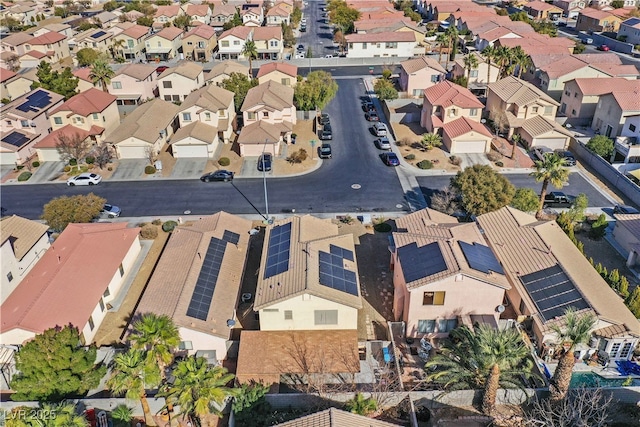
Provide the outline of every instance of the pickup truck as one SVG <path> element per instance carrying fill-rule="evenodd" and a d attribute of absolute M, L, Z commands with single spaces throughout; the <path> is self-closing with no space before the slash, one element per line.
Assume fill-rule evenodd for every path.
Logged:
<path fill-rule="evenodd" d="M 572 207 L 575 201 L 575 196 L 569 195 L 564 194 L 566 193 L 560 192 L 551 192 L 545 195 L 545 200 L 543 205 L 545 208 L 550 207 Z"/>

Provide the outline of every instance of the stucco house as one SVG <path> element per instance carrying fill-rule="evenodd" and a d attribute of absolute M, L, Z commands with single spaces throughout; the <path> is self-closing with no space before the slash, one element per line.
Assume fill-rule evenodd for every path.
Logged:
<path fill-rule="evenodd" d="M 474 93 L 485 94 L 486 92 L 487 85 L 496 81 L 499 79 L 499 68 L 494 64 L 490 64 L 479 54 L 474 52 L 469 54 L 475 56 L 478 63 L 478 66 L 470 70 L 465 66 L 463 58 L 456 59 L 453 63 L 452 75 L 454 78 L 465 77 L 469 78 L 467 87 Z"/>
<path fill-rule="evenodd" d="M 213 84 L 214 85 L 220 86 L 223 80 L 230 78 L 232 73 L 239 73 L 247 76 L 249 72 L 249 66 L 230 60 L 225 61 L 217 62 L 210 71 L 205 74 L 205 81 L 207 85 Z"/>
<path fill-rule="evenodd" d="M 26 51 L 25 55 L 30 56 L 37 59 L 44 60 L 52 64 L 57 63 L 70 56 L 70 51 L 66 36 L 56 32 L 49 32 L 37 37 L 32 38 L 25 46 Z"/>
<path fill-rule="evenodd" d="M 291 21 L 291 13 L 287 7 L 283 7 L 282 4 L 276 4 L 267 11 L 266 16 L 266 26 L 280 26 L 284 23 L 285 25 L 289 25 Z"/>
<path fill-rule="evenodd" d="M 491 149 L 491 144 L 494 137 L 487 127 L 473 118 L 463 116 L 455 120 L 446 122 L 442 127 L 442 142 L 450 154 L 479 153 L 488 153 Z"/>
<path fill-rule="evenodd" d="M 423 105 L 421 115 L 421 126 L 431 133 L 439 133 L 445 123 L 456 120 L 461 117 L 466 117 L 474 121 L 480 122 L 482 115 L 483 104 L 468 89 L 446 80 L 424 90 L 423 97 Z"/>
<path fill-rule="evenodd" d="M 110 56 L 110 51 L 113 35 L 111 31 L 106 31 L 100 28 L 91 28 L 76 35 L 69 40 L 69 46 L 74 55 L 81 49 L 89 48 Z"/>
<path fill-rule="evenodd" d="M 148 36 L 145 41 L 146 55 L 146 59 L 150 61 L 158 59 L 164 61 L 172 59 L 178 56 L 182 48 L 182 40 L 183 30 L 175 27 L 167 27 L 159 31 Z"/>
<path fill-rule="evenodd" d="M 537 146 L 542 146 L 554 149 L 565 149 L 569 146 L 573 133 L 563 127 L 553 119 L 538 115 L 530 118 L 523 121 L 521 125 L 515 132 L 519 135 L 524 146 L 531 148 Z"/>
<path fill-rule="evenodd" d="M 122 57 L 130 61 L 138 61 L 145 58 L 145 40 L 149 34 L 150 28 L 136 24 L 114 36 L 115 43 L 121 43 L 116 49 L 117 53 Z"/>
<path fill-rule="evenodd" d="M 217 40 L 214 28 L 207 25 L 199 25 L 183 35 L 182 42 L 182 50 L 185 58 L 197 61 L 202 61 L 207 62 L 211 60 L 217 45 Z"/>
<path fill-rule="evenodd" d="M 17 73 L 4 68 L 0 68 L 0 90 L 3 96 L 4 97 L 10 100 L 14 99 L 31 91 L 31 85 L 33 80 L 24 76 L 20 73 Z"/>
<path fill-rule="evenodd" d="M 234 93 L 224 89 L 215 85 L 208 85 L 189 94 L 180 107 L 178 118 L 181 128 L 195 122 L 201 122 L 209 126 L 211 134 L 215 134 L 220 142 L 229 143 L 233 137 L 234 124 L 236 120 L 236 112 L 234 106 Z"/>
<path fill-rule="evenodd" d="M 116 101 L 119 111 L 124 112 L 129 112 L 142 103 L 155 98 L 159 94 L 156 68 L 153 64 L 126 64 L 118 69 L 108 85 L 108 92 L 117 97 Z"/>
<path fill-rule="evenodd" d="M 265 237 L 263 255 L 258 273 L 258 282 L 253 309 L 259 313 L 261 331 L 282 331 L 353 330 L 357 329 L 357 312 L 362 306 L 354 241 L 351 235 L 339 235 L 337 226 L 328 221 L 305 215 L 279 220 L 268 226 Z"/>
<path fill-rule="evenodd" d="M 446 70 L 433 58 L 425 56 L 421 56 L 416 58 L 412 58 L 401 62 L 400 65 L 399 81 L 401 90 L 410 96 L 417 97 L 421 97 L 425 89 L 436 84 L 441 81 L 445 80 Z"/>
<path fill-rule="evenodd" d="M 28 42 L 32 40 L 34 36 L 28 33 L 24 32 L 16 32 L 3 37 L 0 41 L 0 46 L 2 49 L 2 53 L 8 55 L 15 55 L 20 56 L 24 55 L 27 51 L 31 50 Z"/>
<path fill-rule="evenodd" d="M 52 129 L 56 130 L 62 127 L 70 124 L 78 128 L 88 130 L 95 126 L 103 129 L 104 134 L 108 133 L 114 129 L 119 125 L 120 120 L 116 102 L 117 97 L 94 87 L 88 90 L 75 95 L 58 107 L 52 110 L 49 114 Z"/>
<path fill-rule="evenodd" d="M 157 6 L 153 19 L 154 20 L 153 28 L 162 28 L 165 24 L 173 22 L 176 18 L 184 13 L 179 4 L 173 4 L 171 5 L 167 5 Z"/>
<path fill-rule="evenodd" d="M 270 81 L 274 81 L 286 86 L 295 87 L 297 83 L 298 67 L 294 65 L 282 62 L 270 62 L 265 64 L 260 67 L 256 76 L 260 85 L 261 84 Z"/>
<path fill-rule="evenodd" d="M 182 6 L 185 14 L 191 17 L 191 25 L 194 26 L 205 25 L 209 25 L 211 18 L 212 13 L 211 9 L 208 4 L 205 3 L 196 5 L 188 3 Z"/>
<path fill-rule="evenodd" d="M 635 45 L 640 45 L 640 18 L 636 17 L 632 17 L 620 23 L 618 34 L 618 36 L 626 38 L 626 42 Z"/>
<path fill-rule="evenodd" d="M 218 39 L 218 52 L 220 60 L 243 58 L 242 52 L 245 43 L 249 38 L 253 29 L 249 27 L 242 26 L 238 26 L 222 32 Z"/>
<path fill-rule="evenodd" d="M 186 354 L 199 356 L 205 353 L 215 362 L 221 362 L 227 358 L 227 352 L 233 341 L 237 341 L 239 321 L 236 326 L 236 309 L 240 302 L 240 293 L 250 241 L 251 221 L 223 212 L 203 217 L 189 226 L 178 226 L 171 236 L 156 267 L 137 308 L 133 318 L 149 313 L 169 316 L 177 326 L 181 339 L 179 350 Z"/>
<path fill-rule="evenodd" d="M 614 214 L 615 224 L 613 231 L 612 236 L 618 244 L 624 251 L 627 257 L 626 265 L 631 268 L 635 268 L 640 262 L 640 215 L 636 214 Z"/>
<path fill-rule="evenodd" d="M 281 27 L 257 27 L 252 30 L 251 38 L 255 43 L 258 53 L 258 59 L 269 60 L 275 60 L 282 59 L 284 48 L 283 36 Z"/>
<path fill-rule="evenodd" d="M 242 20 L 242 25 L 249 27 L 259 27 L 263 25 L 264 19 L 264 11 L 261 5 L 257 4 L 243 4 L 240 12 L 240 16 Z"/>
<path fill-rule="evenodd" d="M 613 138 L 621 134 L 626 121 L 630 117 L 634 117 L 640 114 L 640 85 L 636 85 L 629 89 L 616 90 L 601 96 L 597 103 L 591 128 L 603 135 Z"/>
<path fill-rule="evenodd" d="M 181 62 L 178 66 L 166 69 L 158 78 L 159 97 L 164 100 L 178 102 L 182 101 L 193 91 L 200 88 L 204 85 L 204 75 L 203 68 L 200 64 L 192 62 Z"/>
<path fill-rule="evenodd" d="M 541 20 L 558 21 L 562 17 L 563 11 L 562 9 L 552 4 L 547 3 L 542 1 L 530 1 L 523 6 L 523 10 L 532 18 L 535 20 L 543 21 Z"/>
<path fill-rule="evenodd" d="M 416 49 L 418 42 L 414 32 L 400 31 L 402 32 L 387 32 L 356 34 L 350 34 L 346 36 L 346 41 L 348 45 L 347 56 L 349 58 L 395 57 L 410 57 L 420 53 Z M 421 52 L 424 53 L 424 47 Z"/>
<path fill-rule="evenodd" d="M 218 30 L 221 30 L 226 22 L 232 21 L 234 15 L 238 12 L 235 5 L 228 3 L 216 3 L 211 16 L 210 25 Z"/>
<path fill-rule="evenodd" d="M 605 11 L 589 7 L 583 9 L 579 12 L 576 24 L 576 29 L 579 31 L 592 32 L 600 32 L 604 31 L 613 32 L 617 32 L 623 19 L 612 11 Z"/>
<path fill-rule="evenodd" d="M 0 218 L 0 260 L 3 273 L 0 284 L 0 305 L 4 302 L 36 264 L 50 246 L 49 236 L 47 232 L 49 226 L 19 216 L 13 215 Z"/>
<path fill-rule="evenodd" d="M 138 227 L 128 228 L 126 223 L 102 223 L 80 224 L 73 223 L 68 225 L 56 240 L 0 307 L 4 318 L 0 326 L 0 344 L 20 345 L 50 328 L 72 324 L 79 329 L 83 343 L 91 344 L 108 310 L 107 305 L 117 297 L 129 275 L 133 273 L 134 265 L 141 252 Z M 94 253 L 101 253 L 100 257 L 95 257 Z"/>
<path fill-rule="evenodd" d="M 563 15 L 569 19 L 575 19 L 578 15 L 581 10 L 585 8 L 589 1 L 581 0 L 554 0 L 553 4 L 563 10 Z"/>

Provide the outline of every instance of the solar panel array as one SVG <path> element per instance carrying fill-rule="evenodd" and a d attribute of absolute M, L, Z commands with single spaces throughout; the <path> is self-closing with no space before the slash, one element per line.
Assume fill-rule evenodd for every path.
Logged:
<path fill-rule="evenodd" d="M 224 241 L 232 244 L 237 245 L 239 241 L 240 235 L 234 232 L 229 231 L 225 229 L 222 240 L 224 240 Z"/>
<path fill-rule="evenodd" d="M 558 265 L 551 267 L 536 272 L 521 276 L 520 279 L 524 285 L 537 307 L 541 315 L 545 321 L 562 316 L 567 308 L 572 307 L 578 310 L 586 309 L 590 307 L 584 299 L 571 280 Z"/>
<path fill-rule="evenodd" d="M 11 145 L 18 147 L 20 147 L 30 140 L 29 139 L 29 138 L 22 134 L 14 131 L 6 135 L 2 138 L 2 141 Z"/>
<path fill-rule="evenodd" d="M 202 320 L 206 320 L 207 318 L 218 277 L 227 243 L 226 241 L 214 237 L 211 238 L 209 246 L 205 255 L 204 261 L 197 280 L 186 314 L 190 317 Z"/>
<path fill-rule="evenodd" d="M 90 36 L 92 37 L 90 38 L 97 39 L 105 35 L 107 33 L 103 31 L 99 31 Z"/>
<path fill-rule="evenodd" d="M 344 268 L 344 259 L 354 260 L 352 251 L 332 245 L 330 245 L 330 253 L 319 251 L 319 284 L 356 296 L 358 295 L 358 287 L 356 279 L 356 272 Z"/>
<path fill-rule="evenodd" d="M 40 110 L 51 103 L 51 97 L 49 93 L 43 90 L 38 90 L 26 97 L 26 101 L 17 107 L 16 108 L 17 110 L 25 112 L 31 111 L 36 112 Z"/>
<path fill-rule="evenodd" d="M 488 274 L 491 271 L 502 274 L 504 274 L 502 267 L 495 256 L 492 250 L 487 246 L 477 243 L 470 244 L 465 242 L 459 241 L 459 245 L 462 250 L 467 262 L 472 269 L 483 272 Z"/>
<path fill-rule="evenodd" d="M 281 226 L 276 226 L 272 228 L 269 238 L 266 265 L 264 275 L 264 279 L 266 279 L 287 271 L 289 267 L 290 246 L 291 234 L 291 223 L 288 223 Z"/>
<path fill-rule="evenodd" d="M 405 280 L 407 283 L 424 278 L 443 271 L 447 270 L 447 266 L 437 241 L 418 248 L 415 242 L 397 249 L 398 256 L 400 260 Z"/>

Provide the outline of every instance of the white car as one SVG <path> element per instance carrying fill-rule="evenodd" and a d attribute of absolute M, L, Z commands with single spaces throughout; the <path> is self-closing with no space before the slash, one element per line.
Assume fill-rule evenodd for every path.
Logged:
<path fill-rule="evenodd" d="M 86 185 L 95 185 L 101 182 L 102 178 L 100 175 L 93 173 L 82 173 L 78 175 L 73 177 L 72 177 L 67 180 L 67 186 Z"/>
<path fill-rule="evenodd" d="M 304 25 L 308 24 L 307 23 L 307 22 L 306 18 L 302 18 L 301 20 L 301 24 Z"/>
<path fill-rule="evenodd" d="M 305 59 L 305 53 L 303 52 L 299 52 L 298 54 L 297 52 L 294 58 L 295 59 Z"/>
<path fill-rule="evenodd" d="M 324 56 L 324 58 L 329 59 L 331 59 L 335 57 L 331 54 L 328 54 Z"/>
<path fill-rule="evenodd" d="M 373 127 L 374 132 L 376 136 L 380 137 L 387 136 L 388 129 L 387 128 L 386 124 L 378 122 L 376 122 Z"/>
<path fill-rule="evenodd" d="M 535 156 L 537 160 L 544 161 L 545 157 L 548 155 L 554 153 L 552 152 L 554 151 L 547 147 L 543 146 L 535 146 L 533 149 L 534 156 Z"/>

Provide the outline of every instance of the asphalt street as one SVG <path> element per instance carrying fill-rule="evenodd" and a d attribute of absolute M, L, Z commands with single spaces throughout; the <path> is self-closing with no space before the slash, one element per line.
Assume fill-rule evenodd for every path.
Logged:
<path fill-rule="evenodd" d="M 323 57 L 328 54 L 333 54 L 337 52 L 333 45 L 333 36 L 332 29 L 328 23 L 328 18 L 325 18 L 322 8 L 326 7 L 326 2 L 322 1 L 316 2 L 311 0 L 303 9 L 303 18 L 306 19 L 307 27 L 307 32 L 301 32 L 298 40 L 298 44 L 303 44 L 305 56 L 307 53 L 307 49 L 311 48 L 313 58 Z"/>

